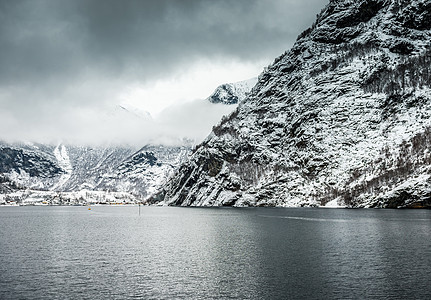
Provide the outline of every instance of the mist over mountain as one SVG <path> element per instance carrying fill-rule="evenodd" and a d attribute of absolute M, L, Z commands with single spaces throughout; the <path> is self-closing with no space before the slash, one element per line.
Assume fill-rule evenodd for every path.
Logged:
<path fill-rule="evenodd" d="M 431 164 L 429 149 L 431 138 L 431 69 L 431 2 L 423 0 L 406 1 L 402 0 L 332 0 L 321 12 L 311 27 L 300 34 L 292 49 L 279 56 L 259 77 L 256 86 L 235 111 L 214 128 L 211 135 L 193 151 L 190 160 L 182 165 L 175 175 L 152 201 L 172 205 L 195 206 L 331 206 L 366 207 L 429 207 L 431 203 Z"/>
<path fill-rule="evenodd" d="M 202 98 L 176 104 L 165 109 L 155 116 L 131 106 L 124 106 L 118 105 L 106 108 L 102 106 L 98 112 L 81 110 L 64 112 L 69 118 L 74 117 L 73 124 L 69 124 L 66 128 L 55 120 L 58 116 L 46 119 L 41 118 L 36 126 L 30 128 L 25 124 L 16 124 L 12 126 L 28 128 L 22 134 L 16 135 L 14 130 L 6 131 L 2 136 L 2 140 L 12 143 L 19 143 L 23 141 L 30 141 L 35 143 L 54 144 L 63 143 L 76 146 L 103 147 L 113 147 L 126 146 L 137 147 L 147 144 L 180 145 L 183 139 L 201 141 L 210 133 L 212 126 L 218 122 L 223 116 L 233 111 L 235 107 L 210 103 Z"/>
<path fill-rule="evenodd" d="M 237 105 L 214 104 L 207 100 L 201 99 L 167 109 L 160 114 L 155 119 L 147 112 L 131 107 L 117 106 L 106 114 L 101 114 L 100 119 L 106 124 L 104 132 L 107 141 L 116 139 L 115 143 L 100 144 L 101 139 L 100 135 L 95 144 L 90 142 L 79 144 L 80 139 L 74 143 L 30 142 L 0 142 L 0 193 L 22 202 L 34 198 L 52 201 L 61 193 L 67 193 L 68 204 L 82 197 L 82 192 L 95 192 L 121 193 L 116 196 L 122 199 L 141 201 L 156 192 L 165 181 L 181 163 L 187 160 L 193 146 L 203 140 L 209 133 L 212 126 L 218 122 L 222 116 L 231 112 Z M 229 84 L 234 89 L 230 96 L 242 100 L 250 88 L 241 82 Z M 141 131 L 146 132 L 145 137 L 152 137 L 147 140 L 133 140 Z M 105 200 L 110 197 L 104 194 L 93 193 L 92 196 Z M 113 132 L 113 127 L 118 126 L 117 131 Z M 151 132 L 153 127 L 158 129 Z"/>

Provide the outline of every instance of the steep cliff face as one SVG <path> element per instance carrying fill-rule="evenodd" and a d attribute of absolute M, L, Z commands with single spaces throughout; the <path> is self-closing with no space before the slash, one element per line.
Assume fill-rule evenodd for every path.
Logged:
<path fill-rule="evenodd" d="M 14 145 L 5 144 L 0 142 L 0 177 L 2 178 L 3 188 L 0 188 L 0 193 L 4 193 L 30 186 L 40 189 L 47 189 L 47 187 L 54 184 L 60 177 L 64 176 L 65 171 L 57 161 L 53 153 L 54 147 L 46 146 L 35 146 L 32 151 L 28 151 L 29 144 L 23 144 L 18 147 Z"/>
<path fill-rule="evenodd" d="M 357 1 L 333 0 L 324 8 L 311 28 L 301 34 L 292 49 L 279 57 L 259 76 L 258 81 L 246 100 L 241 103 L 236 111 L 221 121 L 206 140 L 194 150 L 190 160 L 181 166 L 178 172 L 152 201 L 170 205 L 197 206 L 314 206 L 337 205 L 353 207 L 431 207 L 431 126 L 431 74 L 430 25 L 431 2 L 423 0 L 361 0 Z"/>
<path fill-rule="evenodd" d="M 27 152 L 22 149 L 18 149 L 9 147 L 0 147 L 0 173 L 21 172 L 25 172 L 29 174 L 29 176 L 36 176 L 44 178 L 56 176 L 63 173 L 61 167 L 52 160 L 52 155 L 45 155 L 40 152 Z"/>

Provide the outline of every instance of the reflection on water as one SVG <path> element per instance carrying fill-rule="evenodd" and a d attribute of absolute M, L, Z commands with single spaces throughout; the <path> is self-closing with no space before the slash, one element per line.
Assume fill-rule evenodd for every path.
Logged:
<path fill-rule="evenodd" d="M 431 211 L 417 210 L 274 209 L 268 208 L 235 209 L 231 208 L 210 209 L 190 208 L 142 207 L 140 216 L 137 207 L 93 207 L 90 212 L 84 207 L 0 207 L 0 299 L 35 298 L 145 298 L 164 299 L 183 298 L 192 299 L 231 298 L 269 299 L 298 298 L 317 299 L 328 298 L 351 299 L 378 298 L 405 299 L 409 298 L 426 299 L 431 297 L 429 279 L 431 272 Z"/>

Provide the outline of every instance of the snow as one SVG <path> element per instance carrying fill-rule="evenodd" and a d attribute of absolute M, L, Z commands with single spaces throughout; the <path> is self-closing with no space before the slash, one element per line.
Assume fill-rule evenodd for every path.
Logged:
<path fill-rule="evenodd" d="M 328 208 L 344 208 L 347 206 L 345 205 L 340 205 L 339 202 L 341 200 L 337 199 L 333 199 L 335 200 L 330 201 L 323 206 L 321 207 Z"/>
<path fill-rule="evenodd" d="M 84 190 L 72 192 L 38 191 L 40 190 L 23 190 L 12 193 L 1 195 L 0 200 L 0 205 L 21 205 L 25 206 L 42 205 L 97 205 L 95 204 L 104 205 L 117 205 L 145 203 L 145 198 L 128 193 L 117 192 L 95 191 Z"/>
<path fill-rule="evenodd" d="M 58 164 L 63 170 L 65 172 L 54 186 L 54 187 L 51 189 L 56 190 L 60 188 L 71 178 L 73 169 L 66 147 L 62 144 L 59 144 L 53 151 L 54 155 L 57 160 Z"/>

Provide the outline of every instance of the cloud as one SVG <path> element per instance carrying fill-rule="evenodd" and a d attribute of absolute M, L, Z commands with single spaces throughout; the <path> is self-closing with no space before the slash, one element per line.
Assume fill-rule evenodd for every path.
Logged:
<path fill-rule="evenodd" d="M 128 1 L 106 0 L 100 1 L 90 0 L 12 1 L 6 0 L 1 2 L 0 40 L 2 49 L 0 74 L 3 82 L 9 81 L 43 81 L 60 77 L 72 77 L 85 73 L 88 69 L 95 70 L 105 76 L 141 76 L 145 79 L 160 76 L 170 72 L 179 65 L 189 63 L 191 59 L 202 56 L 220 56 L 245 60 L 255 60 L 265 56 L 274 57 L 291 45 L 300 31 L 310 25 L 314 18 L 314 13 L 327 1 L 319 0 L 273 0 L 269 1 L 247 0 L 224 1 L 220 0 L 173 1 L 165 0 Z"/>
<path fill-rule="evenodd" d="M 36 116 L 31 120 L 32 126 L 27 126 L 27 123 L 23 123 L 6 111 L 0 111 L 1 122 L 8 125 L 0 127 L 0 133 L 4 140 L 9 142 L 30 141 L 51 144 L 62 143 L 93 146 L 102 145 L 114 145 L 119 146 L 123 145 L 140 146 L 148 144 L 178 145 L 186 140 L 198 143 L 204 139 L 210 132 L 213 125 L 217 124 L 223 115 L 227 115 L 235 109 L 235 105 L 229 106 L 221 104 L 213 104 L 205 100 L 196 100 L 173 105 L 160 112 L 154 120 L 150 115 L 136 113 L 120 106 L 102 111 L 81 107 L 72 108 L 60 114 L 51 115 L 48 113 L 46 118 L 40 118 Z M 15 130 L 21 131 L 20 139 L 16 139 Z M 11 132 L 6 127 L 15 127 Z M 63 120 L 59 125 L 58 120 Z"/>
<path fill-rule="evenodd" d="M 56 138 L 55 134 L 66 135 L 67 130 L 73 132 L 76 118 L 92 127 L 97 126 L 93 116 L 104 110 L 109 110 L 119 102 L 119 95 L 124 92 L 125 87 L 135 84 L 147 86 L 163 81 L 170 81 L 177 76 L 184 76 L 201 61 L 224 62 L 232 61 L 238 65 L 269 62 L 291 46 L 299 33 L 312 23 L 315 15 L 328 0 L 271 0 L 267 1 L 251 0 L 183 0 L 179 1 L 161 0 L 131 0 L 125 1 L 103 0 L 0 0 L 0 129 L 0 139 L 7 135 L 19 138 Z M 82 120 L 85 115 L 94 119 Z"/>
<path fill-rule="evenodd" d="M 197 141 L 202 141 L 211 131 L 212 127 L 218 123 L 221 119 L 221 117 L 230 113 L 236 108 L 236 105 L 213 104 L 205 100 L 195 100 L 190 102 L 173 105 L 167 108 L 160 113 L 157 118 L 156 121 L 165 136 L 171 135 L 179 139 L 191 139 Z"/>

